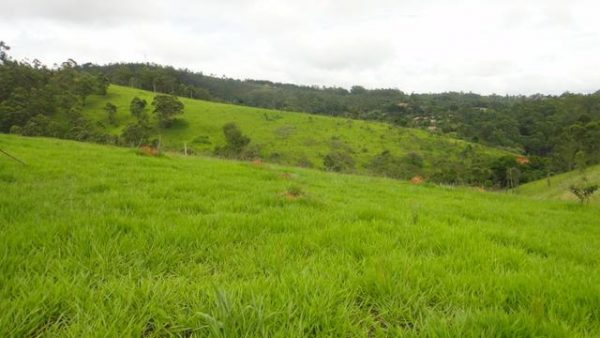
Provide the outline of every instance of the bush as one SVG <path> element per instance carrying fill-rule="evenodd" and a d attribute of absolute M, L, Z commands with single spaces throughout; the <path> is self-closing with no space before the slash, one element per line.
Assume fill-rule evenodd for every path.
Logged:
<path fill-rule="evenodd" d="M 298 160 L 297 164 L 298 166 L 306 168 L 313 168 L 314 166 L 314 164 L 305 156 L 303 156 Z"/>
<path fill-rule="evenodd" d="M 15 129 L 19 131 L 21 135 L 26 136 L 43 136 L 60 137 L 62 133 L 58 124 L 46 116 L 41 114 L 38 114 L 33 117 L 26 123 L 24 127 Z M 13 126 L 11 129 L 12 134 L 12 130 Z"/>
<path fill-rule="evenodd" d="M 136 123 L 132 123 L 126 126 L 121 135 L 122 140 L 128 145 L 134 146 L 138 146 L 145 143 L 149 143 L 152 132 L 152 128 L 146 123 L 143 120 Z"/>
<path fill-rule="evenodd" d="M 255 158 L 258 154 L 258 147 L 247 148 L 250 142 L 250 138 L 244 135 L 236 124 L 232 122 L 223 125 L 223 132 L 227 143 L 223 146 L 219 146 L 215 148 L 215 154 L 228 158 L 249 159 Z"/>
<path fill-rule="evenodd" d="M 418 153 L 410 153 L 402 157 L 396 157 L 386 150 L 373 158 L 367 166 L 373 173 L 378 175 L 400 179 L 409 179 L 415 176 L 422 176 L 423 159 Z"/>
<path fill-rule="evenodd" d="M 243 160 L 251 160 L 258 159 L 260 154 L 260 150 L 258 146 L 256 145 L 249 145 L 245 147 L 244 147 L 241 152 L 237 157 L 238 159 Z"/>
<path fill-rule="evenodd" d="M 592 195 L 598 190 L 599 186 L 596 184 L 590 184 L 584 176 L 581 183 L 576 185 L 570 185 L 569 189 L 579 200 L 581 204 L 588 203 Z"/>
<path fill-rule="evenodd" d="M 22 133 L 22 129 L 21 127 L 17 125 L 14 125 L 10 128 L 9 132 L 10 134 L 21 135 Z"/>
<path fill-rule="evenodd" d="M 211 144 L 211 142 L 209 136 L 200 135 L 202 136 L 198 136 L 192 140 L 192 143 L 197 144 Z"/>
<path fill-rule="evenodd" d="M 492 180 L 494 184 L 502 188 L 509 187 L 513 187 L 515 184 L 513 174 L 517 173 L 513 168 L 519 168 L 519 164 L 517 162 L 515 157 L 510 155 L 506 155 L 496 159 L 491 165 L 491 172 Z"/>
<path fill-rule="evenodd" d="M 339 172 L 354 169 L 355 165 L 355 161 L 349 153 L 344 151 L 332 151 L 325 156 L 323 162 L 326 170 L 331 171 Z"/>
<path fill-rule="evenodd" d="M 111 102 L 107 102 L 104 108 L 105 113 L 107 114 L 108 120 L 111 125 L 116 125 L 118 124 L 116 119 L 117 107 L 113 104 Z"/>
<path fill-rule="evenodd" d="M 136 119 L 140 120 L 145 119 L 144 110 L 147 104 L 146 100 L 141 99 L 137 97 L 134 97 L 130 103 L 130 112 Z"/>
<path fill-rule="evenodd" d="M 94 142 L 105 143 L 111 139 L 110 135 L 105 133 L 102 126 L 84 117 L 81 116 L 71 121 L 71 127 L 65 135 L 66 138 L 81 141 L 89 141 Z"/>

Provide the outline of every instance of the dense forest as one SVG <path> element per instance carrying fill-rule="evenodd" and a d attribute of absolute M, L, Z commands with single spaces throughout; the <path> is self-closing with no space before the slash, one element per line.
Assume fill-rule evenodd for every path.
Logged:
<path fill-rule="evenodd" d="M 149 134 L 152 128 L 169 126 L 169 116 L 160 120 L 159 126 L 151 126 L 143 114 L 119 136 L 110 135 L 103 124 L 83 117 L 82 110 L 88 95 L 104 95 L 109 84 L 114 83 L 154 91 L 158 96 L 152 104 L 160 119 L 159 107 L 174 107 L 180 111 L 184 108 L 168 94 L 259 107 L 381 121 L 400 126 L 426 129 L 435 134 L 444 134 L 474 142 L 507 149 L 524 155 L 521 159 L 513 157 L 502 158 L 494 162 L 484 162 L 466 152 L 463 163 L 440 164 L 444 169 L 435 178 L 436 182 L 481 185 L 485 182 L 498 187 L 510 187 L 517 181 L 524 182 L 600 162 L 600 91 L 589 95 L 565 93 L 559 96 L 484 96 L 472 93 L 408 94 L 396 89 L 366 89 L 357 85 L 349 89 L 302 86 L 253 80 L 237 80 L 152 64 L 113 64 L 102 66 L 91 64 L 78 65 L 73 59 L 51 68 L 36 60 L 32 62 L 12 60 L 8 55 L 9 47 L 4 43 L 0 43 L 0 132 L 34 136 L 40 135 L 96 142 L 128 145 L 130 140 Z M 404 164 L 384 153 L 373 159 L 373 174 L 388 174 Z M 132 115 L 138 105 L 145 106 L 145 102 L 132 102 Z M 110 115 L 114 108 L 107 104 L 106 112 Z"/>
<path fill-rule="evenodd" d="M 0 41 L 0 132 L 6 133 L 10 132 L 30 136 L 36 136 L 41 135 L 86 141 L 103 142 L 108 142 L 110 137 L 103 131 L 103 127 L 82 116 L 82 109 L 88 96 L 94 94 L 104 95 L 109 84 L 108 79 L 101 74 L 93 74 L 81 71 L 75 62 L 71 60 L 65 62 L 53 69 L 47 67 L 37 60 L 30 62 L 11 60 L 7 54 L 9 47 Z"/>
<path fill-rule="evenodd" d="M 12 60 L 8 55 L 10 47 L 0 41 L 0 132 L 18 134 L 26 136 L 46 136 L 93 142 L 127 145 L 133 140 L 146 139 L 150 136 L 153 127 L 147 113 L 143 111 L 147 103 L 136 98 L 132 102 L 131 111 L 138 121 L 127 126 L 120 136 L 111 135 L 103 123 L 89 118 L 82 114 L 86 99 L 91 95 L 106 95 L 110 80 L 103 73 L 83 71 L 74 60 L 69 60 L 53 68 L 49 68 L 37 60 L 32 62 Z M 157 95 L 152 103 L 157 125 L 161 127 L 168 127 L 176 114 L 182 113 L 183 106 L 176 97 L 169 95 Z M 106 104 L 105 111 L 111 124 L 117 108 L 110 103 Z"/>

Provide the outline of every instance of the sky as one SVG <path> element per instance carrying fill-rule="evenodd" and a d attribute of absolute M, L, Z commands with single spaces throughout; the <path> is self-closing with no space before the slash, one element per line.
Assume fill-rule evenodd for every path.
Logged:
<path fill-rule="evenodd" d="M 272 0 L 168 1 L 146 0 L 1 0 L 0 5 L 0 39 L 12 47 L 10 54 L 15 59 L 38 59 L 49 65 L 73 59 L 80 63 L 152 62 L 220 76 L 244 79 L 261 79 L 307 85 L 350 87 L 356 85 L 372 88 L 397 88 L 406 92 L 469 91 L 484 94 L 560 94 L 566 91 L 588 93 L 600 90 L 600 0 L 481 0 L 477 1 L 423 0 L 352 0 L 336 1 L 328 0 L 278 1 Z"/>

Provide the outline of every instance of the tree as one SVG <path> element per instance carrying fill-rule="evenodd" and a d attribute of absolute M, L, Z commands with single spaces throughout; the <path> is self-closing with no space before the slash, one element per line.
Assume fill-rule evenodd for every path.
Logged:
<path fill-rule="evenodd" d="M 351 87 L 350 93 L 354 95 L 366 94 L 367 92 L 367 91 L 364 87 L 357 85 L 355 85 Z"/>
<path fill-rule="evenodd" d="M 173 123 L 175 115 L 183 114 L 184 105 L 176 96 L 168 95 L 156 95 L 153 100 L 152 105 L 154 108 L 154 112 L 161 127 L 169 127 Z"/>
<path fill-rule="evenodd" d="M 8 59 L 7 51 L 11 49 L 10 48 L 4 41 L 0 41 L 0 61 L 2 61 L 2 63 L 5 63 Z"/>
<path fill-rule="evenodd" d="M 13 125 L 24 126 L 27 121 L 33 116 L 27 109 L 29 104 L 30 96 L 28 92 L 23 87 L 16 87 L 4 102 L 0 102 L 0 132 L 8 132 Z"/>
<path fill-rule="evenodd" d="M 116 125 L 117 123 L 116 117 L 117 107 L 113 104 L 110 102 L 108 102 L 105 106 L 104 110 L 108 117 L 109 123 L 113 125 Z"/>
<path fill-rule="evenodd" d="M 583 124 L 581 123 L 588 120 L 584 117 L 580 117 L 578 122 L 563 129 L 557 149 L 557 153 L 563 161 L 568 164 L 567 169 L 572 170 L 574 163 L 577 167 L 581 168 L 591 163 L 597 163 L 600 159 L 600 147 L 598 147 L 598 141 L 600 138 L 600 123 L 596 121 Z"/>
<path fill-rule="evenodd" d="M 72 120 L 70 122 L 70 129 L 65 133 L 64 138 L 71 139 L 81 141 L 89 141 L 93 142 L 106 143 L 110 141 L 113 138 L 104 132 L 104 127 L 99 123 L 89 119 L 81 115 L 73 114 Z"/>
<path fill-rule="evenodd" d="M 509 167 L 511 168 L 507 168 L 506 177 L 507 184 L 510 189 L 518 187 L 520 182 L 521 172 L 518 167 Z"/>
<path fill-rule="evenodd" d="M 96 81 L 99 80 L 95 77 L 86 73 L 80 73 L 75 79 L 75 85 L 74 90 L 76 94 L 80 97 L 83 104 L 85 104 L 86 98 L 90 95 L 94 93 L 98 92 L 99 83 Z"/>
<path fill-rule="evenodd" d="M 141 120 L 147 118 L 144 113 L 144 110 L 147 104 L 146 100 L 141 99 L 138 97 L 134 97 L 131 102 L 130 105 L 130 111 L 133 117 L 134 116 L 136 119 Z"/>
<path fill-rule="evenodd" d="M 515 178 L 520 177 L 520 171 L 518 171 L 519 164 L 516 161 L 515 156 L 506 155 L 501 157 L 494 160 L 491 164 L 492 182 L 502 188 L 506 187 L 513 188 L 516 182 Z"/>
<path fill-rule="evenodd" d="M 244 151 L 251 141 L 250 138 L 244 135 L 236 124 L 232 122 L 223 125 L 223 131 L 226 141 L 226 145 L 222 147 L 217 147 L 214 152 L 221 156 L 236 158 L 240 158 Z"/>
<path fill-rule="evenodd" d="M 28 136 L 49 136 L 49 131 L 50 119 L 43 115 L 39 114 L 31 118 L 21 130 L 21 135 Z"/>
<path fill-rule="evenodd" d="M 108 87 L 110 83 L 109 79 L 107 77 L 102 74 L 98 74 L 95 76 L 96 86 L 96 94 L 104 96 L 106 96 Z"/>
<path fill-rule="evenodd" d="M 141 120 L 136 123 L 132 123 L 127 125 L 123 131 L 121 135 L 122 140 L 127 144 L 134 146 L 138 146 L 145 143 L 148 143 L 152 134 L 152 129 L 145 120 Z"/>

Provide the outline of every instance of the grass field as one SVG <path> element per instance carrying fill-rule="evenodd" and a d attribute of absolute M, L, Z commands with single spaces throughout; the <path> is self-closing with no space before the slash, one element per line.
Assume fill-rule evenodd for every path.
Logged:
<path fill-rule="evenodd" d="M 57 140 L 0 135 L 0 147 L 27 162 L 27 167 L 0 156 L 0 336 L 176 336 L 249 337 L 342 336 L 547 337 L 600 336 L 600 209 L 571 202 L 542 201 L 512 194 L 487 193 L 463 188 L 448 188 L 424 185 L 417 186 L 381 178 L 333 174 L 310 170 L 170 154 L 159 157 L 139 156 L 135 150 Z"/>
<path fill-rule="evenodd" d="M 584 175 L 590 184 L 600 184 L 600 166 L 595 166 L 586 169 L 583 174 L 577 170 L 549 177 L 551 178 L 528 183 L 519 187 L 516 192 L 521 195 L 542 199 L 551 199 L 569 201 L 577 201 L 577 197 L 568 190 L 571 185 L 576 185 L 582 182 L 582 178 Z M 596 192 L 591 198 L 589 204 L 600 206 L 600 192 Z"/>
<path fill-rule="evenodd" d="M 185 112 L 174 126 L 160 131 L 162 145 L 173 150 L 183 151 L 184 143 L 196 152 L 202 154 L 210 154 L 216 146 L 225 144 L 221 126 L 229 122 L 234 122 L 252 139 L 252 143 L 260 148 L 260 155 L 263 160 L 289 165 L 309 164 L 317 168 L 323 168 L 323 157 L 333 149 L 340 149 L 350 152 L 356 163 L 356 173 L 364 172 L 364 166 L 375 156 L 386 150 L 398 156 L 413 152 L 420 154 L 425 160 L 425 171 L 429 172 L 434 160 L 456 159 L 469 143 L 459 140 L 432 134 L 423 130 L 395 127 L 382 123 L 289 112 L 277 111 L 181 98 L 185 106 Z M 111 85 L 106 96 L 93 96 L 88 99 L 84 112 L 87 116 L 104 122 L 114 134 L 119 134 L 126 124 L 135 121 L 129 111 L 129 103 L 136 95 L 152 103 L 153 93 L 132 88 Z M 108 101 L 118 106 L 117 114 L 118 126 L 111 127 L 103 109 Z M 508 153 L 503 151 L 478 145 L 471 144 L 480 153 L 490 156 L 499 156 Z M 146 109 L 151 115 L 151 106 Z"/>

